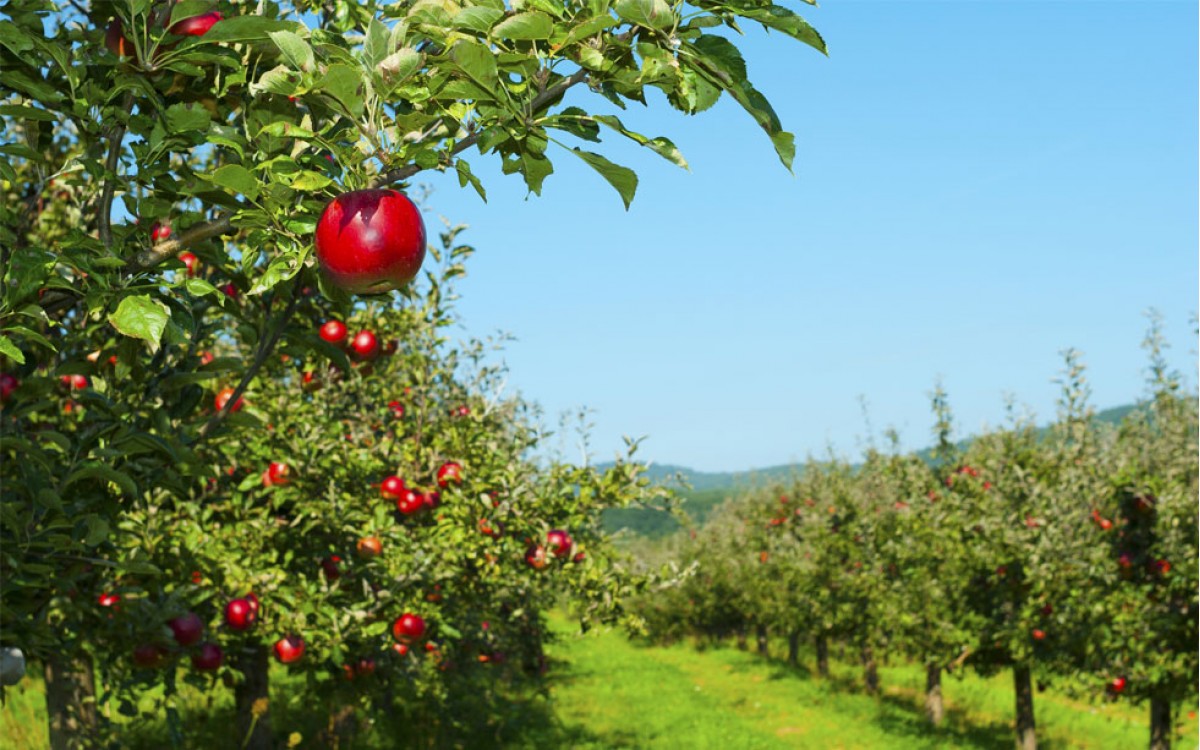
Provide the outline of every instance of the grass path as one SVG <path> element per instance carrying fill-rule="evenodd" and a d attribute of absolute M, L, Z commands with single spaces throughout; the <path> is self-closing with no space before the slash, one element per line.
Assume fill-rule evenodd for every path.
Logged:
<path fill-rule="evenodd" d="M 974 677 L 946 680 L 945 688 L 950 715 L 945 727 L 935 732 L 928 729 L 920 713 L 919 670 L 904 666 L 881 670 L 886 694 L 877 698 L 858 693 L 852 687 L 858 671 L 846 666 L 836 668 L 831 680 L 815 680 L 805 671 L 729 648 L 699 652 L 685 644 L 662 649 L 637 646 L 615 632 L 583 637 L 565 634 L 565 624 L 559 624 L 562 639 L 550 652 L 557 662 L 549 707 L 573 748 L 682 748 L 734 750 L 769 748 L 972 749 L 1009 750 L 1013 743 L 1009 717 L 1011 698 L 1006 674 L 990 681 Z M 1120 705 L 1092 706 L 1076 704 L 1048 693 L 1038 696 L 1039 739 L 1043 748 L 1144 748 L 1148 738 L 1143 712 Z M 1192 742 L 1178 742 L 1176 748 L 1195 748 L 1195 719 L 1183 722 Z M 529 735 L 513 744 L 519 747 L 548 747 Z"/>

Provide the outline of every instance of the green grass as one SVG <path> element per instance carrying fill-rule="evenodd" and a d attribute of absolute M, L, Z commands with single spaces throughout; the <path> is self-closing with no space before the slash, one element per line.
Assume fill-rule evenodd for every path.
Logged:
<path fill-rule="evenodd" d="M 773 748 L 970 749 L 1007 750 L 1013 746 L 1011 676 L 948 678 L 943 683 L 949 717 L 937 732 L 927 727 L 920 710 L 924 673 L 908 664 L 880 668 L 884 694 L 870 697 L 857 689 L 862 677 L 857 666 L 833 661 L 830 679 L 818 679 L 805 670 L 731 648 L 698 650 L 685 643 L 663 648 L 639 645 L 612 631 L 578 636 L 564 619 L 552 622 L 558 639 L 549 649 L 552 665 L 549 693 L 513 695 L 500 707 L 503 725 L 445 746 L 475 748 L 678 748 L 682 750 L 753 750 Z M 1049 692 L 1036 694 L 1039 741 L 1050 750 L 1145 747 L 1148 739 L 1145 710 L 1120 703 L 1089 706 Z M 0 717 L 0 747 L 39 750 L 46 747 L 44 708 L 40 681 L 30 678 L 8 692 Z M 191 689 L 180 701 L 187 747 L 223 748 L 222 735 L 232 720 L 229 696 L 221 689 L 214 697 Z M 304 704 L 284 683 L 271 709 L 280 739 L 295 729 L 305 737 L 299 747 L 322 747 L 318 726 L 329 710 Z M 124 740 L 132 748 L 169 748 L 164 721 L 152 718 L 136 722 Z M 360 731 L 355 748 L 392 748 L 399 741 L 381 724 Z M 1183 715 L 1175 748 L 1196 749 L 1196 719 Z"/>

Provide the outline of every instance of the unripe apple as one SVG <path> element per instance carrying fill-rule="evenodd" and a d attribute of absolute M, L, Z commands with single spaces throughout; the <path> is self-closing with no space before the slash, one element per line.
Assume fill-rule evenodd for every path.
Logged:
<path fill-rule="evenodd" d="M 405 613 L 394 621 L 392 629 L 393 636 L 398 642 L 407 643 L 422 637 L 426 630 L 426 624 L 423 618 L 418 615 L 411 613 Z"/>
<path fill-rule="evenodd" d="M 358 360 L 363 361 L 368 361 L 373 359 L 379 354 L 379 345 L 376 336 L 371 331 L 362 331 L 355 335 L 350 346 L 352 355 Z"/>
<path fill-rule="evenodd" d="M 456 462 L 446 462 L 438 469 L 436 477 L 438 486 L 445 490 L 450 484 L 460 485 L 463 480 L 463 473 L 462 466 Z"/>
<path fill-rule="evenodd" d="M 199 641 L 203 634 L 204 626 L 200 618 L 194 613 L 190 612 L 182 616 L 172 619 L 167 624 L 172 631 L 177 644 L 184 647 L 189 646 Z"/>
<path fill-rule="evenodd" d="M 192 663 L 194 668 L 201 671 L 214 671 L 220 668 L 223 661 L 223 651 L 218 645 L 206 642 L 200 646 L 199 652 L 192 656 Z"/>
<path fill-rule="evenodd" d="M 333 345 L 341 347 L 345 345 L 347 339 L 348 331 L 344 323 L 335 319 L 331 319 L 322 325 L 319 331 L 319 335 L 321 339 Z"/>
<path fill-rule="evenodd" d="M 231 629 L 237 631 L 244 631 L 252 627 L 257 618 L 255 609 L 246 599 L 238 598 L 230 601 L 227 605 L 225 611 L 225 623 Z"/>
<path fill-rule="evenodd" d="M 304 655 L 305 649 L 305 643 L 301 637 L 293 634 L 290 634 L 277 641 L 274 645 L 274 652 L 277 659 L 280 663 L 287 664 L 293 663 L 297 661 Z"/>
<path fill-rule="evenodd" d="M 387 189 L 350 191 L 332 200 L 321 213 L 315 233 L 315 246 L 318 264 L 330 283 L 348 292 L 364 294 L 385 292 L 407 285 L 419 271 L 425 255 L 426 233 L 420 213 L 411 200 L 398 191 Z"/>
<path fill-rule="evenodd" d="M 214 401 L 215 407 L 219 412 L 223 409 L 235 393 L 235 389 L 231 387 L 227 387 L 218 392 Z M 230 413 L 239 411 L 244 405 L 244 398 L 239 397 L 229 409 Z"/>

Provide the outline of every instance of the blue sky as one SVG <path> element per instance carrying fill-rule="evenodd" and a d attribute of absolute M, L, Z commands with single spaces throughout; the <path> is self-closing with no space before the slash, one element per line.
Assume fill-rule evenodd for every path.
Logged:
<path fill-rule="evenodd" d="M 479 249 L 460 291 L 465 335 L 513 334 L 503 357 L 510 369 L 509 386 L 553 414 L 583 406 L 593 409 L 592 449 L 601 461 L 622 447 L 621 435 L 644 436 L 643 458 L 711 471 L 748 469 L 794 461 L 832 446 L 853 455 L 866 437 L 860 398 L 865 398 L 874 430 L 895 426 L 907 448 L 927 445 L 930 428 L 928 392 L 942 378 L 963 433 L 1002 421 L 1005 393 L 1047 418 L 1053 415 L 1062 348 L 1082 349 L 1097 407 L 1128 403 L 1144 392 L 1143 311 L 1154 306 L 1165 316 L 1172 364 L 1190 376 L 1196 365 L 1191 319 L 1197 308 L 1197 5 L 1193 2 L 943 2 L 832 0 L 800 11 L 827 38 L 829 59 L 780 35 L 749 34 L 740 40 L 751 76 L 798 138 L 795 177 L 779 164 L 765 135 L 729 100 L 694 118 L 670 110 L 661 98 L 621 114 L 627 125 L 646 134 L 671 136 L 691 163 L 691 173 L 615 140 L 600 150 L 638 171 L 642 183 L 630 212 L 600 178 L 563 152 L 540 197 L 528 197 L 519 178 L 502 177 L 491 158 L 470 159 L 490 191 L 487 205 L 448 176 L 428 175 L 430 211 L 472 226 L 464 237 Z M 600 99 L 578 92 L 597 111 L 606 111 Z"/>

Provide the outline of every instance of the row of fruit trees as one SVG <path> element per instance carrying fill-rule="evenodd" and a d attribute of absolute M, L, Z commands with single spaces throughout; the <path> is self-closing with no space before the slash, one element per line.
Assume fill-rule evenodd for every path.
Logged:
<path fill-rule="evenodd" d="M 1173 711 L 1197 700 L 1198 483 L 1197 402 L 1167 370 L 1158 323 L 1146 338 L 1151 357 L 1151 397 L 1117 426 L 1096 423 L 1087 404 L 1088 389 L 1078 354 L 1067 352 L 1058 421 L 1044 430 L 1013 413 L 1009 425 L 961 444 L 952 440 L 950 408 L 940 388 L 933 396 L 936 445 L 932 457 L 871 449 L 857 467 L 835 458 L 807 463 L 794 482 L 754 489 L 726 504 L 721 515 L 679 542 L 675 561 L 696 571 L 684 585 L 645 598 L 641 610 L 657 638 L 721 637 L 755 631 L 764 650 L 768 633 L 788 636 L 789 660 L 797 661 L 801 638 L 814 642 L 818 674 L 828 675 L 829 644 L 836 642 L 862 660 L 865 689 L 878 691 L 877 661 L 889 657 L 913 660 L 927 671 L 925 708 L 934 725 L 944 719 L 943 674 L 1012 672 L 1014 683 L 1018 748 L 1036 748 L 1034 694 L 1051 684 L 1083 697 L 1149 704 L 1151 748 L 1163 750 L 1171 744 Z"/>
<path fill-rule="evenodd" d="M 696 115 L 727 95 L 751 116 L 788 167 L 795 147 L 767 101 L 749 82 L 742 54 L 719 30 L 757 23 L 823 51 L 822 39 L 794 11 L 766 2 L 631 0 L 435 0 L 251 3 L 222 0 L 11 0 L 0 11 L 0 358 L 0 637 L 7 685 L 28 666 L 44 673 L 51 747 L 108 746 L 141 717 L 165 717 L 174 745 L 186 746 L 177 700 L 183 688 L 234 692 L 237 717 L 222 747 L 272 748 L 270 659 L 287 668 L 293 697 L 329 712 L 332 738 L 352 732 L 352 714 L 394 719 L 396 741 L 447 742 L 466 725 L 495 723 L 495 694 L 544 672 L 545 612 L 566 591 L 581 622 L 621 620 L 624 600 L 643 583 L 619 570 L 598 525 L 599 510 L 646 500 L 654 493 L 631 459 L 602 470 L 537 458 L 545 437 L 531 406 L 506 394 L 485 342 L 454 343 L 453 286 L 472 250 L 455 226 L 427 239 L 421 212 L 402 190 L 425 169 L 448 172 L 487 198 L 467 158 L 486 157 L 538 194 L 561 154 L 581 159 L 630 203 L 638 177 L 595 151 L 603 133 L 631 140 L 681 167 L 687 164 L 669 139 L 631 132 L 612 112 L 659 91 L 661 105 Z"/>

